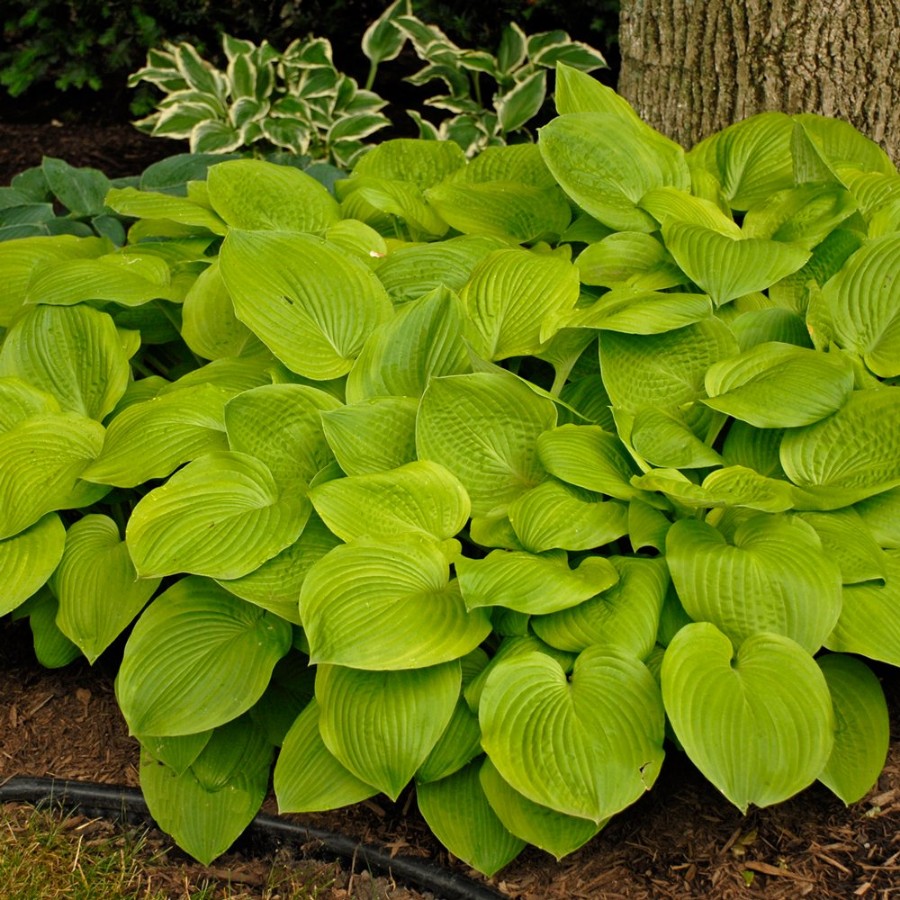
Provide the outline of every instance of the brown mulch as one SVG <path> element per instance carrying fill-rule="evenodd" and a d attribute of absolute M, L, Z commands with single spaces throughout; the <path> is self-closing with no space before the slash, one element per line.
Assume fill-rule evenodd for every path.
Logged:
<path fill-rule="evenodd" d="M 881 672 L 892 712 L 892 743 L 887 765 L 872 792 L 862 801 L 847 808 L 819 784 L 780 806 L 740 815 L 676 751 L 671 751 L 658 785 L 635 806 L 619 815 L 585 847 L 560 862 L 531 847 L 488 883 L 515 900 L 560 900 L 574 898 L 619 900 L 656 900 L 762 898 L 868 898 L 883 900 L 900 897 L 900 672 L 886 667 Z M 32 659 L 27 624 L 0 623 L 0 782 L 15 775 L 49 776 L 136 786 L 139 747 L 129 736 L 115 702 L 110 672 L 79 661 L 59 671 L 42 670 Z M 302 817 L 302 821 L 368 842 L 387 845 L 404 854 L 426 857 L 470 875 L 476 874 L 447 854 L 429 833 L 409 797 L 403 797 L 395 804 L 385 798 L 336 812 Z M 213 864 L 216 870 L 247 869 L 247 859 L 231 854 Z M 411 898 L 422 896 L 411 890 L 382 895 Z M 265 809 L 275 811 L 271 798 Z"/>

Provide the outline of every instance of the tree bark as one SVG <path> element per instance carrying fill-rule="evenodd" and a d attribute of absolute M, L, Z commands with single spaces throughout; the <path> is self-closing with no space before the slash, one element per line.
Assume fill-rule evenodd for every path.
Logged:
<path fill-rule="evenodd" d="M 900 0 L 622 0 L 619 38 L 622 56 L 619 91 L 647 122 L 687 147 L 733 122 L 762 111 L 809 112 L 846 119 L 889 152 L 895 163 L 900 163 Z"/>

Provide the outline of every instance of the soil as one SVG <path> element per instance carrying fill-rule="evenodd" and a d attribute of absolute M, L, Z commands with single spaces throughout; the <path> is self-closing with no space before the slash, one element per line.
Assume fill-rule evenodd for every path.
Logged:
<path fill-rule="evenodd" d="M 887 763 L 875 787 L 862 801 L 847 807 L 819 784 L 777 807 L 742 814 L 727 803 L 681 754 L 671 750 L 657 786 L 645 798 L 617 817 L 585 847 L 560 862 L 532 847 L 487 883 L 514 900 L 656 900 L 760 898 L 871 898 L 900 900 L 900 671 L 884 666 L 880 670 L 892 715 L 892 741 Z M 34 659 L 27 624 L 0 620 L 0 783 L 17 774 L 137 786 L 138 744 L 130 738 L 113 697 L 112 668 L 101 659 L 93 670 L 83 660 L 55 672 L 41 669 Z M 184 143 L 148 138 L 126 124 L 92 125 L 54 122 L 47 124 L 0 123 L 0 186 L 47 155 L 102 169 L 110 177 L 136 174 L 152 162 L 185 149 Z M 481 878 L 447 853 L 430 834 L 409 796 L 394 803 L 384 798 L 337 812 L 305 817 L 303 821 L 388 847 L 402 854 L 426 857 L 476 878 Z M 259 877 L 252 858 L 234 852 L 216 861 L 209 873 L 239 873 L 250 884 Z M 387 884 L 379 884 L 376 895 L 400 899 L 425 896 Z M 346 878 L 332 896 L 348 897 Z M 271 797 L 264 808 L 274 811 Z"/>

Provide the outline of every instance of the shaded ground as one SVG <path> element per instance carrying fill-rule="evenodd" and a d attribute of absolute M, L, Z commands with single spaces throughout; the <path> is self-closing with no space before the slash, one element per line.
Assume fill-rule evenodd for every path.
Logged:
<path fill-rule="evenodd" d="M 636 900 L 766 898 L 900 898 L 900 672 L 886 668 L 881 672 L 894 718 L 890 757 L 876 787 L 863 801 L 847 808 L 818 784 L 780 807 L 753 811 L 746 817 L 726 803 L 686 760 L 672 750 L 654 791 L 619 817 L 585 847 L 558 863 L 540 851 L 530 848 L 489 882 L 494 888 L 516 900 L 560 900 L 572 898 Z M 110 673 L 80 662 L 58 671 L 43 671 L 32 659 L 27 625 L 0 624 L 0 782 L 14 775 L 38 775 L 137 785 L 138 751 L 115 705 Z M 428 857 L 470 875 L 474 874 L 447 854 L 429 834 L 410 797 L 404 794 L 396 804 L 383 798 L 334 813 L 306 816 L 301 821 L 395 849 L 402 854 Z M 256 862 L 240 854 L 230 854 L 215 862 L 213 870 L 261 880 L 271 861 Z M 379 888 L 379 897 L 418 898 L 416 892 L 391 890 L 389 885 Z M 176 853 L 173 866 L 184 860 Z M 270 798 L 265 808 L 275 811 Z"/>

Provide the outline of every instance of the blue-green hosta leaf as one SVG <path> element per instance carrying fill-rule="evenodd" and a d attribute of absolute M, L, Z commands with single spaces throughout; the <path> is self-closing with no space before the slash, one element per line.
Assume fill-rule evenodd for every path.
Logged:
<path fill-rule="evenodd" d="M 378 793 L 378 789 L 361 781 L 340 763 L 325 745 L 319 730 L 320 706 L 314 698 L 297 718 L 285 737 L 274 770 L 274 788 L 280 813 L 319 811 L 340 808 L 366 799 Z"/>
<path fill-rule="evenodd" d="M 0 351 L 0 376 L 16 376 L 31 384 L 56 396 L 62 408 L 100 421 L 113 409 L 125 390 L 130 378 L 128 358 L 112 318 L 107 314 L 86 306 L 66 307 L 38 306 L 17 321 L 5 336 Z"/>
<path fill-rule="evenodd" d="M 587 649 L 578 656 L 571 677 L 548 655 L 537 651 L 511 655 L 493 667 L 484 684 L 479 709 L 484 748 L 503 779 L 528 799 L 561 813 L 591 820 L 598 825 L 639 798 L 655 781 L 663 760 L 664 714 L 659 689 L 649 670 L 641 662 L 597 648 Z"/>
<path fill-rule="evenodd" d="M 324 524 L 317 515 L 312 514 L 298 540 L 251 572 L 241 578 L 228 580 L 218 578 L 218 583 L 230 592 L 297 625 L 301 624 L 299 613 L 299 598 L 302 585 L 311 567 L 327 553 L 341 542 Z"/>
<path fill-rule="evenodd" d="M 425 244 L 411 244 L 398 246 L 378 267 L 377 275 L 394 302 L 400 304 L 419 298 L 439 287 L 444 287 L 457 292 L 465 285 L 478 261 L 491 252 L 508 246 L 507 242 L 499 238 L 482 235 L 462 235 L 447 240 Z"/>
<path fill-rule="evenodd" d="M 459 696 L 461 684 L 461 669 L 458 660 L 439 665 L 403 671 L 365 671 L 330 665 L 318 665 L 316 680 L 316 696 L 319 706 L 319 727 L 324 744 L 346 768 L 365 783 L 373 785 L 395 800 L 431 751 L 449 723 Z"/>
<path fill-rule="evenodd" d="M 537 456 L 536 443 L 538 436 L 556 425 L 556 408 L 552 401 L 536 394 L 520 380 L 508 375 L 480 372 L 432 379 L 422 398 L 417 421 L 417 445 L 419 457 L 440 463 L 457 476 L 470 496 L 473 515 L 482 516 L 504 507 L 542 481 L 547 475 Z"/>
<path fill-rule="evenodd" d="M 900 665 L 900 551 L 892 549 L 884 551 L 884 568 L 886 575 L 884 583 L 872 582 L 844 587 L 841 615 L 833 632 L 826 641 L 826 646 L 831 650 L 857 654 L 883 661 L 895 666 Z"/>
<path fill-rule="evenodd" d="M 628 507 L 619 501 L 605 500 L 597 493 L 585 490 L 552 478 L 540 484 L 511 504 L 509 508 L 509 519 L 522 546 L 534 554 L 556 548 L 568 550 L 587 550 L 602 546 L 628 533 L 627 519 Z"/>
<path fill-rule="evenodd" d="M 874 786 L 885 764 L 890 738 L 890 725 L 887 705 L 879 680 L 865 663 L 854 657 L 838 654 L 828 654 L 817 660 L 830 690 L 836 721 L 835 741 L 829 761 L 818 778 L 847 805 L 857 802 Z"/>
<path fill-rule="evenodd" d="M 565 196 L 557 186 L 541 187 L 514 181 L 499 180 L 476 182 L 452 178 L 428 190 L 425 197 L 448 224 L 460 233 L 490 235 L 520 243 L 530 242 L 543 238 L 558 238 L 567 228 L 571 219 L 571 209 Z"/>
<path fill-rule="evenodd" d="M 688 279 L 679 269 L 660 241 L 648 234 L 641 232 L 618 232 L 588 246 L 577 257 L 576 263 L 582 284 L 612 287 L 624 284 L 645 291 L 656 291 L 686 283 Z"/>
<path fill-rule="evenodd" d="M 516 837 L 506 829 L 493 809 L 480 782 L 479 773 L 482 763 L 479 758 L 464 768 L 441 780 L 417 784 L 416 793 L 418 806 L 430 829 L 451 853 L 489 878 L 514 859 L 525 848 L 525 841 Z"/>
<path fill-rule="evenodd" d="M 869 581 L 883 581 L 886 575 L 884 555 L 875 537 L 860 514 L 853 507 L 821 513 L 811 512 L 799 514 L 802 519 L 813 526 L 821 541 L 826 556 L 838 563 L 844 585 L 858 584 Z"/>
<path fill-rule="evenodd" d="M 344 472 L 349 476 L 363 475 L 395 469 L 416 459 L 416 422 L 418 403 L 415 398 L 402 396 L 385 396 L 363 400 L 322 413 L 322 426 L 331 450 Z"/>
<path fill-rule="evenodd" d="M 455 706 L 448 725 L 415 774 L 416 781 L 422 783 L 440 780 L 458 771 L 481 754 L 481 733 L 477 716 L 469 707 L 464 698 L 460 697 Z M 463 671 L 463 683 L 467 682 L 465 665 Z"/>
<path fill-rule="evenodd" d="M 154 577 L 185 572 L 222 579 L 238 578 L 252 571 L 293 543 L 299 536 L 309 516 L 311 506 L 305 494 L 294 486 L 282 490 L 266 465 L 248 454 L 232 451 L 219 451 L 199 457 L 143 497 L 134 509 L 128 523 L 126 537 L 129 550 L 140 577 Z"/>
<path fill-rule="evenodd" d="M 827 419 L 801 429 L 787 431 L 780 446 L 780 460 L 785 472 L 792 482 L 799 487 L 812 508 L 830 509 L 846 506 L 900 485 L 900 391 L 894 388 L 853 391 L 844 406 Z"/>
<path fill-rule="evenodd" d="M 603 330 L 600 339 L 600 362 L 603 381 L 613 406 L 634 412 L 645 406 L 664 408 L 687 405 L 705 397 L 704 376 L 709 367 L 720 359 L 735 355 L 740 351 L 737 341 L 727 326 L 718 318 L 710 317 L 676 330 L 654 335 L 633 335 Z"/>
<path fill-rule="evenodd" d="M 736 644 L 762 632 L 776 633 L 790 638 L 810 653 L 817 652 L 834 627 L 841 612 L 841 573 L 836 563 L 824 554 L 820 539 L 812 527 L 796 517 L 759 515 L 749 519 L 737 529 L 730 545 L 722 533 L 711 525 L 694 519 L 678 520 L 669 531 L 666 543 L 666 554 L 672 579 L 685 609 L 693 620 L 711 622 Z"/>
<path fill-rule="evenodd" d="M 502 777 L 490 759 L 486 758 L 479 772 L 481 784 L 492 808 L 507 830 L 521 839 L 550 853 L 559 860 L 580 847 L 597 834 L 605 823 L 596 823 L 590 820 L 565 815 L 535 803 L 513 789 Z"/>
<path fill-rule="evenodd" d="M 778 342 L 768 342 L 756 346 L 734 357 L 724 359 L 712 365 L 706 374 L 705 385 L 709 398 L 702 401 L 707 405 L 759 428 L 770 429 L 799 427 L 820 421 L 838 410 L 848 398 L 854 387 L 854 370 L 849 358 L 840 354 L 827 354 Z"/>
<path fill-rule="evenodd" d="M 460 295 L 474 329 L 473 339 L 477 352 L 486 359 L 499 360 L 513 356 L 534 354 L 556 329 L 548 333 L 544 325 L 547 319 L 558 317 L 572 309 L 579 298 L 578 271 L 566 260 L 519 249 L 492 252 L 478 264 Z"/>
<path fill-rule="evenodd" d="M 92 664 L 139 613 L 159 585 L 159 579 L 139 579 L 117 525 L 111 518 L 103 515 L 88 515 L 71 525 L 67 533 L 63 556 L 53 576 L 53 589 L 59 601 L 57 624 L 66 636 L 75 643 Z"/>
<path fill-rule="evenodd" d="M 312 379 L 325 380 L 338 377 L 349 371 L 365 340 L 376 327 L 390 317 L 390 303 L 380 283 L 364 264 L 317 238 L 307 235 L 272 232 L 250 232 L 231 229 L 223 244 L 220 256 L 221 274 L 234 303 L 236 314 L 272 351 L 289 369 Z"/>
<path fill-rule="evenodd" d="M 858 353 L 872 372 L 883 378 L 900 375 L 900 316 L 896 301 L 896 286 L 900 277 L 900 235 L 893 234 L 867 241 L 823 287 L 822 296 L 830 317 L 835 339 L 840 346 Z"/>
<path fill-rule="evenodd" d="M 464 309 L 457 296 L 444 286 L 438 288 L 402 306 L 391 320 L 380 326 L 368 339 L 348 377 L 346 392 L 348 403 L 379 396 L 420 397 L 432 377 L 467 373 L 472 370 L 463 337 L 466 318 Z"/>
<path fill-rule="evenodd" d="M 227 227 L 220 217 L 207 206 L 194 199 L 150 190 L 141 190 L 131 187 L 113 188 L 106 197 L 106 205 L 124 216 L 144 219 L 169 221 L 189 226 L 203 228 L 214 234 L 222 235 L 226 233 Z"/>
<path fill-rule="evenodd" d="M 0 541 L 0 616 L 5 615 L 18 607 L 34 594 L 48 580 L 62 557 L 65 544 L 65 529 L 56 513 L 48 513 L 31 526 L 17 534 Z"/>
<path fill-rule="evenodd" d="M 116 685 L 118 703 L 133 734 L 169 736 L 197 733 L 231 721 L 254 705 L 266 689 L 276 662 L 287 653 L 292 643 L 290 624 L 236 597 L 206 578 L 188 577 L 177 582 L 151 604 L 137 622 L 127 642 Z"/>
<path fill-rule="evenodd" d="M 73 413 L 35 415 L 0 435 L 0 541 L 24 531 L 52 510 L 76 508 L 89 505 L 102 497 L 107 489 L 98 489 L 79 481 L 80 475 L 101 450 L 104 432 L 98 422 Z"/>
<path fill-rule="evenodd" d="M 703 226 L 673 222 L 663 227 L 663 234 L 666 246 L 682 270 L 720 306 L 736 298 L 768 287 L 800 269 L 810 259 L 810 252 L 800 245 L 761 238 L 736 238 Z"/>
<path fill-rule="evenodd" d="M 194 353 L 206 359 L 216 359 L 240 355 L 255 338 L 251 331 L 237 319 L 231 298 L 222 279 L 218 261 L 214 260 L 212 264 L 200 274 L 186 294 L 182 308 L 182 325 L 181 334 L 185 342 Z"/>
<path fill-rule="evenodd" d="M 780 112 L 765 112 L 743 120 L 713 135 L 694 147 L 687 156 L 690 166 L 705 169 L 714 175 L 721 185 L 732 209 L 747 210 L 765 201 L 777 192 L 794 186 L 793 165 L 790 149 L 794 123 L 790 117 Z"/>
<path fill-rule="evenodd" d="M 140 774 L 142 791 L 153 819 L 173 837 L 181 848 L 205 865 L 226 851 L 256 815 L 266 794 L 273 748 L 250 720 L 242 719 L 216 730 L 192 766 L 180 775 L 146 752 L 142 753 Z"/>
<path fill-rule="evenodd" d="M 231 393 L 211 384 L 185 388 L 131 405 L 111 419 L 100 456 L 90 464 L 81 476 L 90 481 L 122 487 L 133 487 L 149 480 L 168 476 L 179 466 L 205 453 L 228 449 L 223 411 Z"/>
<path fill-rule="evenodd" d="M 880 547 L 894 549 L 900 548 L 900 488 L 895 488 L 876 495 L 855 505 L 854 509 L 861 516 L 866 527 Z"/>
<path fill-rule="evenodd" d="M 231 227 L 248 230 L 281 231 L 323 233 L 327 227 L 341 219 L 338 203 L 315 178 L 292 166 L 283 166 L 257 159 L 227 160 L 209 168 L 207 180 L 210 204 L 217 214 Z"/>
<path fill-rule="evenodd" d="M 300 596 L 300 611 L 313 661 L 374 670 L 415 669 L 456 659 L 479 645 L 491 630 L 486 611 L 467 612 L 456 582 L 449 582 L 449 565 L 439 542 L 425 535 L 409 534 L 392 541 L 361 539 L 335 548 L 311 568 L 303 584 Z M 373 620 L 379 622 L 378 630 L 372 630 Z"/>
<path fill-rule="evenodd" d="M 692 428 L 684 413 L 677 409 L 661 409 L 654 407 L 644 407 L 635 414 L 631 427 L 630 442 L 636 452 L 655 466 L 677 468 L 701 468 L 720 465 L 722 461 L 719 454 L 696 435 L 696 426 Z"/>
<path fill-rule="evenodd" d="M 532 618 L 531 627 L 537 636 L 556 649 L 578 653 L 597 643 L 611 653 L 621 653 L 645 660 L 655 644 L 661 612 L 669 581 L 668 571 L 662 559 L 611 557 L 610 561 L 618 575 L 618 581 L 607 590 L 573 608 Z"/>
<path fill-rule="evenodd" d="M 225 423 L 230 449 L 249 454 L 264 463 L 281 486 L 286 486 L 300 482 L 308 483 L 333 457 L 322 429 L 320 412 L 340 408 L 340 402 L 330 394 L 316 388 L 293 384 L 271 384 L 246 391 L 229 400 L 225 407 Z"/>
<path fill-rule="evenodd" d="M 44 156 L 41 163 L 41 170 L 51 191 L 73 217 L 82 218 L 99 215 L 103 212 L 105 196 L 110 186 L 109 179 L 97 169 L 71 166 L 63 160 Z"/>
<path fill-rule="evenodd" d="M 682 148 L 642 124 L 638 125 L 614 112 L 579 112 L 562 115 L 540 130 L 539 145 L 547 165 L 565 192 L 583 209 L 599 221 L 618 231 L 653 232 L 657 227 L 656 221 L 637 206 L 643 195 L 655 188 L 669 185 L 689 191 L 690 177 Z"/>
<path fill-rule="evenodd" d="M 596 425 L 562 425 L 538 436 L 537 449 L 540 461 L 548 472 L 562 481 L 575 486 L 621 500 L 627 500 L 640 495 L 640 491 L 632 486 L 631 479 L 636 472 L 632 459 L 617 436 Z"/>
<path fill-rule="evenodd" d="M 170 268 L 163 259 L 149 253 L 125 249 L 92 259 L 65 259 L 38 272 L 30 281 L 25 299 L 26 303 L 69 306 L 86 301 L 113 301 L 123 306 L 138 306 L 155 299 L 177 299 L 177 292 L 172 284 Z"/>
<path fill-rule="evenodd" d="M 566 553 L 541 556 L 521 551 L 494 550 L 481 560 L 461 558 L 455 564 L 462 596 L 469 610 L 489 606 L 499 606 L 529 614 L 545 614 L 575 606 L 609 588 L 618 580 L 618 574 L 610 562 L 602 557 L 586 557 L 576 569 L 569 569 Z"/>
<path fill-rule="evenodd" d="M 389 471 L 337 479 L 315 487 L 310 493 L 310 499 L 321 518 L 337 536 L 348 542 L 362 536 L 377 538 L 420 532 L 431 535 L 438 540 L 446 540 L 457 534 L 469 520 L 470 506 L 469 498 L 459 480 L 440 464 L 427 461 L 416 461 Z"/>
<path fill-rule="evenodd" d="M 828 687 L 821 670 L 809 654 L 789 638 L 774 634 L 756 634 L 744 641 L 735 654 L 732 642 L 711 623 L 692 623 L 682 628 L 669 644 L 662 665 L 662 689 L 666 711 L 676 735 L 695 765 L 732 803 L 745 812 L 751 803 L 762 808 L 785 800 L 812 783 L 825 767 L 833 747 L 835 721 Z"/>

